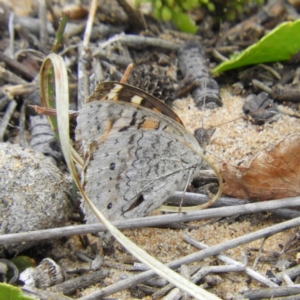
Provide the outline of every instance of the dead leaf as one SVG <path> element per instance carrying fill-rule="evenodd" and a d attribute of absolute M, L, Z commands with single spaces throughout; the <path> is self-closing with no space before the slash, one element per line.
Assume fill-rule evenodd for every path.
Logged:
<path fill-rule="evenodd" d="M 291 135 L 280 142 L 270 150 L 263 149 L 254 157 L 249 167 L 240 167 L 227 164 L 223 164 L 221 171 L 222 176 L 225 181 L 223 189 L 223 194 L 239 198 L 255 200 L 261 200 L 278 199 L 296 196 L 300 195 L 300 135 Z"/>

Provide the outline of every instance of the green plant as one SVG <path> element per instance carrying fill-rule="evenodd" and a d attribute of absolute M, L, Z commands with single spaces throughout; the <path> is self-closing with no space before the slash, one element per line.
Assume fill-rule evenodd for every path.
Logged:
<path fill-rule="evenodd" d="M 220 0 L 136 0 L 136 5 L 139 6 L 143 2 L 150 2 L 152 6 L 152 12 L 154 17 L 159 20 L 168 21 L 172 20 L 177 28 L 182 31 L 190 33 L 194 33 L 197 31 L 197 27 L 195 23 L 192 19 L 187 13 L 190 12 L 194 9 L 202 7 L 205 8 L 218 19 L 234 20 L 238 14 L 242 12 L 247 5 L 258 4 L 262 4 L 264 0 L 228 0 L 224 1 Z"/>

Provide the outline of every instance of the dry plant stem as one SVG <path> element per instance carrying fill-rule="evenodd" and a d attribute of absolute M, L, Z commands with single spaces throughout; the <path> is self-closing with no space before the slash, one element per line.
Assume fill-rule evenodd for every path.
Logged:
<path fill-rule="evenodd" d="M 112 270 L 105 269 L 101 269 L 101 270 L 87 274 L 74 278 L 48 288 L 49 291 L 62 293 L 63 294 L 70 294 L 75 293 L 77 289 L 81 289 L 100 282 L 101 280 L 110 275 L 111 271 Z"/>
<path fill-rule="evenodd" d="M 263 276 L 259 273 L 255 271 L 248 267 L 246 267 L 244 271 L 247 275 L 261 283 L 269 287 L 277 287 L 278 285 L 267 278 Z M 199 249 L 205 249 L 210 247 L 205 244 L 206 243 L 199 242 L 187 235 L 184 235 L 183 240 L 188 243 Z M 244 266 L 245 265 L 225 255 L 221 254 L 215 256 L 220 260 L 228 264 Z"/>
<path fill-rule="evenodd" d="M 29 94 L 33 92 L 37 88 L 37 84 L 33 83 L 28 83 L 24 84 L 11 86 L 8 85 L 2 86 L 2 91 L 7 94 L 12 98 L 15 96 L 24 96 L 25 94 Z"/>
<path fill-rule="evenodd" d="M 173 204 L 177 205 L 181 202 L 182 196 L 184 196 L 183 203 L 185 205 L 196 205 L 206 203 L 209 199 L 209 198 L 206 194 L 202 194 L 185 192 L 176 192 L 167 200 Z M 213 207 L 217 207 L 230 206 L 247 204 L 250 202 L 247 200 L 239 199 L 228 197 L 221 197 L 211 206 Z"/>
<path fill-rule="evenodd" d="M 26 120 L 26 106 L 24 103 L 21 108 L 19 121 L 20 127 L 20 145 L 25 148 L 28 148 L 28 144 L 26 138 L 25 126 Z"/>
<path fill-rule="evenodd" d="M 292 286 L 287 286 L 274 288 L 270 288 L 255 290 L 245 292 L 243 296 L 247 299 L 253 299 L 257 300 L 260 299 L 272 299 L 275 297 L 281 297 L 285 296 L 298 295 L 300 294 L 300 285 L 296 285 Z M 293 299 L 299 299 L 299 296 L 298 297 Z"/>
<path fill-rule="evenodd" d="M 264 238 L 277 233 L 296 227 L 300 225 L 300 217 L 292 220 L 281 223 L 243 236 L 208 248 L 179 259 L 167 264 L 168 267 L 175 269 L 179 267 L 183 264 L 188 264 L 197 261 L 202 260 L 207 257 L 213 256 L 219 254 L 219 253 L 253 241 L 259 239 Z M 103 297 L 127 288 L 134 284 L 135 285 L 144 281 L 155 275 L 155 273 L 151 271 L 147 271 L 143 273 L 104 288 L 88 296 L 82 297 L 78 299 L 83 300 L 90 300 L 99 299 L 96 297 Z"/>
<path fill-rule="evenodd" d="M 87 72 L 85 68 L 85 60 L 84 55 L 85 51 L 83 45 L 80 45 L 78 48 L 79 55 L 78 62 L 78 83 L 77 94 L 78 106 L 78 110 L 80 111 L 85 101 L 89 94 L 89 81 L 87 76 Z"/>
<path fill-rule="evenodd" d="M 295 278 L 299 276 L 300 274 L 300 266 L 298 266 L 300 265 L 296 266 L 292 268 L 285 270 L 282 272 L 278 274 L 276 274 L 276 278 L 281 281 L 283 281 L 283 275 L 287 274 L 290 278 Z"/>
<path fill-rule="evenodd" d="M 294 284 L 290 277 L 286 274 L 284 274 L 283 277 L 283 279 L 286 285 L 289 286 L 294 286 Z"/>
<path fill-rule="evenodd" d="M 13 59 L 12 59 L 6 55 L 2 52 L 0 52 L 0 60 L 4 62 L 10 68 L 17 73 L 21 74 L 24 77 L 29 80 L 33 80 L 35 78 L 36 74 L 35 72 L 30 70 L 30 69 L 25 67 L 24 65 Z"/>
<path fill-rule="evenodd" d="M 137 218 L 125 221 L 116 221 L 112 223 L 119 229 L 127 229 L 140 228 L 150 226 L 158 226 L 178 222 L 186 222 L 205 219 L 227 217 L 265 211 L 275 210 L 279 208 L 292 207 L 296 207 L 300 206 L 300 197 L 296 197 L 292 198 L 288 198 L 280 200 L 267 201 L 263 202 L 232 206 L 228 207 L 215 208 L 180 214 L 176 213 L 149 217 Z M 36 231 L 2 235 L 0 235 L 0 244 L 6 244 L 54 238 L 79 234 L 94 233 L 107 230 L 102 224 L 93 224 L 87 225 L 70 226 L 59 228 Z M 291 221 L 298 220 L 299 219 L 295 219 Z"/>
<path fill-rule="evenodd" d="M 281 77 L 279 73 L 273 68 L 267 65 L 263 64 L 259 64 L 258 66 L 270 72 L 276 79 L 281 80 Z"/>
<path fill-rule="evenodd" d="M 14 16 L 14 14 L 12 13 L 10 13 L 8 25 L 9 35 L 9 54 L 11 58 L 13 58 L 14 52 L 14 40 L 15 35 L 14 34 L 15 32 L 13 24 Z"/>
<path fill-rule="evenodd" d="M 193 206 L 205 203 L 209 200 L 208 196 L 204 194 L 190 193 L 185 193 L 184 198 L 184 202 L 182 203 L 186 206 L 187 205 Z M 246 204 L 251 202 L 247 200 L 228 197 L 221 197 L 210 207 L 220 207 Z M 272 210 L 271 213 L 286 219 L 292 219 L 298 217 L 300 217 L 300 211 L 292 209 L 284 208 L 280 209 Z M 172 197 L 167 201 L 171 203 L 171 205 L 173 205 L 178 206 L 181 201 L 182 196 L 183 192 L 175 192 Z"/>
<path fill-rule="evenodd" d="M 158 38 L 145 37 L 136 35 L 132 35 L 121 34 L 117 35 L 116 35 L 108 40 L 104 43 L 101 44 L 102 48 L 104 48 L 115 42 L 120 42 L 125 45 L 129 47 L 141 49 L 142 48 L 152 47 L 156 47 L 169 50 L 173 50 L 175 51 L 179 49 L 180 45 L 179 43 L 174 43 L 174 41 L 169 41 Z"/>
<path fill-rule="evenodd" d="M 193 275 L 191 279 L 194 283 L 198 282 L 204 277 L 210 273 L 220 273 L 237 272 L 241 272 L 245 270 L 245 265 L 226 265 L 224 266 L 208 266 L 201 268 L 198 272 Z"/>
<path fill-rule="evenodd" d="M 169 283 L 169 284 L 166 285 L 158 291 L 152 294 L 151 296 L 152 300 L 158 300 L 162 298 L 163 296 L 174 288 L 174 285 L 173 285 Z"/>
<path fill-rule="evenodd" d="M 101 59 L 108 61 L 111 63 L 125 68 L 126 67 L 133 62 L 132 61 L 132 60 L 126 58 L 116 54 L 106 51 L 104 51 L 100 49 L 99 49 L 92 53 L 93 58 L 94 57 L 96 56 L 99 57 Z"/>
<path fill-rule="evenodd" d="M 221 62 L 228 61 L 229 59 L 220 53 L 217 49 L 213 49 L 212 51 L 213 57 L 217 59 L 217 60 Z"/>
<path fill-rule="evenodd" d="M 28 107 L 30 107 L 34 109 L 37 114 L 45 115 L 50 116 L 56 116 L 57 114 L 57 113 L 56 109 L 44 107 L 45 106 L 32 105 L 28 105 Z M 77 112 L 79 111 L 69 110 L 69 117 L 75 119 L 76 119 L 79 113 Z"/>
<path fill-rule="evenodd" d="M 96 0 L 92 0 L 89 11 L 89 15 L 88 18 L 84 35 L 83 43 L 83 47 L 85 48 L 89 46 L 92 29 L 94 22 L 94 20 L 97 8 L 97 2 Z"/>
<path fill-rule="evenodd" d="M 252 81 L 253 86 L 258 88 L 268 93 L 269 94 L 273 93 L 272 92 L 272 89 L 267 86 L 258 80 L 254 79 Z"/>
<path fill-rule="evenodd" d="M 257 255 L 253 263 L 253 264 L 252 268 L 255 269 L 260 257 L 262 253 L 263 247 L 265 243 L 267 238 L 264 238 L 261 243 L 258 254 Z"/>
<path fill-rule="evenodd" d="M 0 99 L 0 111 L 4 110 L 4 109 L 8 104 L 10 100 L 10 98 L 6 95 Z"/>
<path fill-rule="evenodd" d="M 14 112 L 15 109 L 17 105 L 17 102 L 13 100 L 9 103 L 9 104 L 6 110 L 4 117 L 2 118 L 2 122 L 0 124 L 0 142 L 3 142 L 4 135 L 8 124 L 11 117 Z"/>
<path fill-rule="evenodd" d="M 4 68 L 0 67 L 0 70 L 1 78 L 5 80 L 10 83 L 17 84 L 26 84 L 27 82 L 23 79 L 15 74 Z"/>
<path fill-rule="evenodd" d="M 97 1 L 94 0 L 91 2 L 87 24 L 82 45 L 81 44 L 78 48 L 79 57 L 78 58 L 78 87 L 77 89 L 78 93 L 77 99 L 78 97 L 78 110 L 80 111 L 82 107 L 85 102 L 85 100 L 89 95 L 90 94 L 89 87 L 89 79 L 87 75 L 88 73 L 86 69 L 86 59 L 88 59 L 89 55 L 88 55 L 90 50 L 88 48 L 88 44 L 89 46 L 91 32 L 94 21 L 95 14 L 97 7 Z"/>
<path fill-rule="evenodd" d="M 110 74 L 115 81 L 120 81 L 123 76 L 123 74 L 116 69 L 116 67 L 107 62 L 103 60 L 104 61 L 101 61 L 102 66 L 103 66 L 108 69 Z"/>
<path fill-rule="evenodd" d="M 271 96 L 278 101 L 282 102 L 285 101 L 295 102 L 299 102 L 300 92 L 298 86 L 296 87 L 292 87 L 288 85 L 281 86 L 280 84 L 279 84 L 272 87 L 272 91 Z"/>
<path fill-rule="evenodd" d="M 161 299 L 163 300 L 179 300 L 181 296 L 181 292 L 180 289 L 176 288 L 175 288 L 169 292 L 170 293 Z"/>
<path fill-rule="evenodd" d="M 187 265 L 182 265 L 180 268 L 180 274 L 187 279 L 190 280 L 190 273 L 189 269 Z M 183 292 L 179 291 L 179 295 L 181 295 L 181 300 L 188 300 L 192 298 L 185 292 Z"/>
<path fill-rule="evenodd" d="M 40 38 L 40 42 L 43 48 L 47 48 L 48 39 L 47 24 L 46 20 L 47 20 L 46 14 L 47 12 L 46 8 L 46 4 L 45 0 L 40 0 L 38 1 L 39 13 L 39 22 L 40 20 L 39 26 L 40 30 L 39 34 Z"/>
<path fill-rule="evenodd" d="M 239 264 L 231 264 L 233 265 L 217 266 L 210 266 L 204 267 L 199 270 L 192 276 L 190 280 L 194 283 L 198 282 L 204 277 L 210 273 L 219 273 L 236 272 L 240 272 L 245 271 L 245 265 Z M 166 287 L 161 290 L 165 292 L 174 287 L 173 285 L 167 285 Z M 151 299 L 160 299 L 159 295 L 160 295 L 160 291 L 156 293 L 155 298 L 153 294 Z M 177 293 L 179 298 L 183 293 L 180 290 Z"/>
<path fill-rule="evenodd" d="M 132 63 L 128 65 L 125 71 L 121 80 L 120 79 L 120 83 L 126 83 L 133 69 L 134 65 Z"/>

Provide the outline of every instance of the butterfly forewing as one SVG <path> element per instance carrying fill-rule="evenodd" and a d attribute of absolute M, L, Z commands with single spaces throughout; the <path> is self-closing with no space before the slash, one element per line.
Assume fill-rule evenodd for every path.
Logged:
<path fill-rule="evenodd" d="M 182 125 L 183 125 L 182 121 L 172 109 L 163 102 L 157 98 L 147 93 L 142 90 L 132 86 L 116 82 L 103 82 L 97 86 L 94 92 L 87 100 L 87 102 L 98 100 L 119 101 L 126 102 L 130 102 L 153 110 L 159 113 L 161 113 L 171 118 Z"/>

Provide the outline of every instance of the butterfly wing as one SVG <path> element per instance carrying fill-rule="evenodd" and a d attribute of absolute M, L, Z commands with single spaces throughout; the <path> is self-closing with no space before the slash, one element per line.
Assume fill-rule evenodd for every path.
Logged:
<path fill-rule="evenodd" d="M 174 120 L 180 124 L 184 125 L 179 117 L 170 107 L 160 100 L 152 95 L 140 89 L 133 86 L 116 82 L 103 82 L 97 86 L 95 90 L 91 96 L 86 100 L 89 102 L 97 100 L 110 101 L 119 101 L 132 103 L 144 107 L 148 108 L 154 111 L 165 115 Z"/>
<path fill-rule="evenodd" d="M 76 139 L 84 142 L 85 146 L 91 149 L 93 154 L 87 164 L 85 172 L 85 191 L 97 207 L 111 220 L 143 216 L 163 203 L 175 191 L 184 187 L 187 182 L 190 170 L 199 168 L 202 160 L 198 153 L 202 150 L 195 139 L 179 123 L 152 110 L 131 103 L 107 101 L 93 101 L 84 105 L 77 120 Z M 85 208 L 88 223 L 96 222 L 94 215 Z"/>

